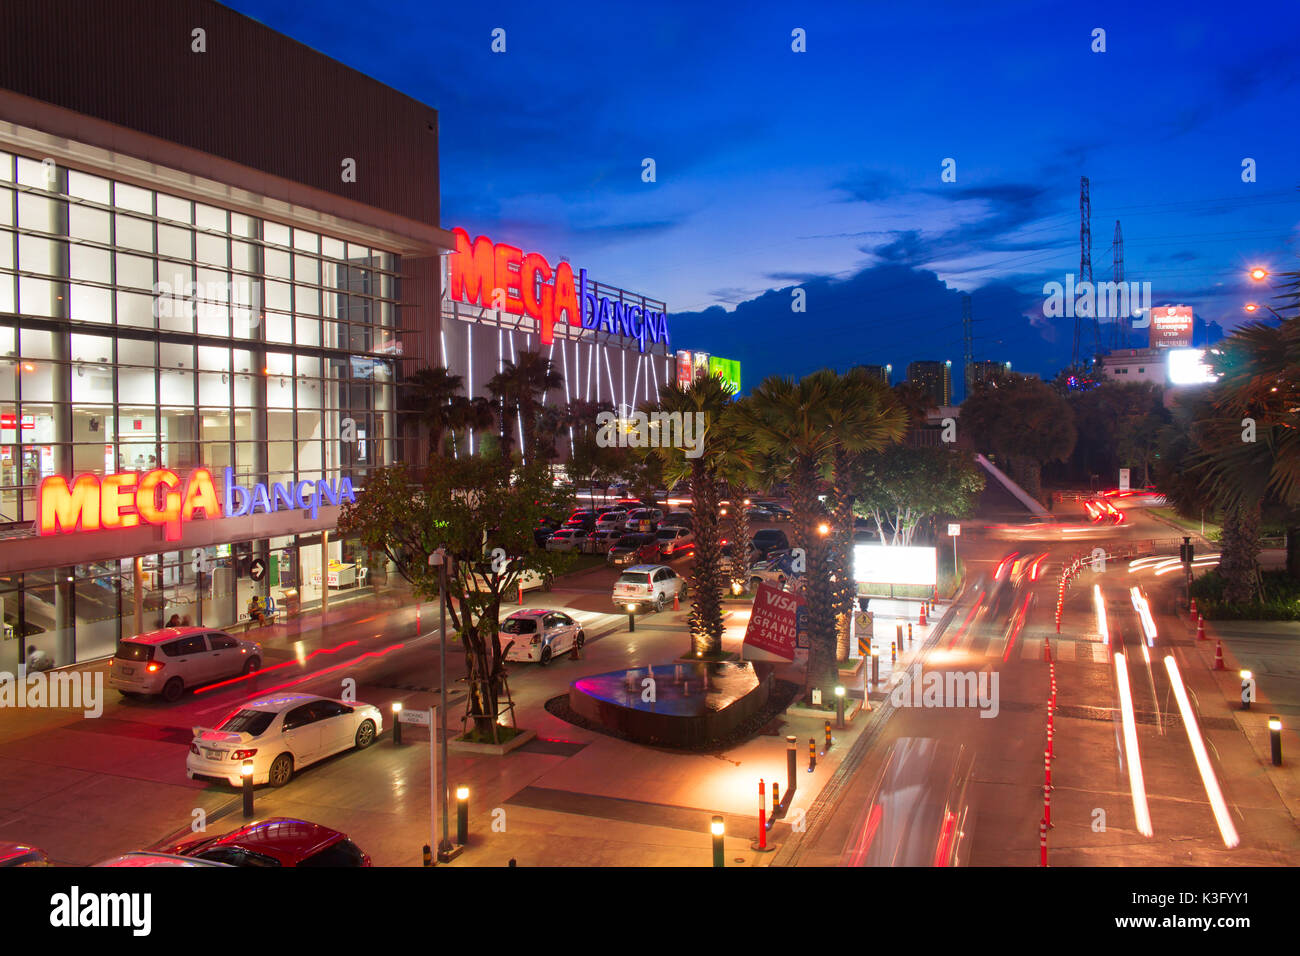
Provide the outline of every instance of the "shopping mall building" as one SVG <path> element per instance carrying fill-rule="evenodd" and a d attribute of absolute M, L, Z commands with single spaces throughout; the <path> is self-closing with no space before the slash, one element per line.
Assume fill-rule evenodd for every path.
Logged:
<path fill-rule="evenodd" d="M 101 5 L 62 0 L 9 0 L 0 11 L 0 594 L 4 623 L 0 671 L 12 671 L 30 643 L 62 665 L 112 654 L 116 639 L 179 617 L 212 625 L 235 625 L 255 593 L 292 611 L 346 599 L 384 574 L 353 541 L 334 532 L 340 507 L 363 486 L 368 470 L 405 456 L 395 420 L 395 383 L 407 365 L 439 362 L 439 271 L 454 238 L 439 226 L 438 133 L 435 111 L 209 0 L 133 0 Z"/>
<path fill-rule="evenodd" d="M 581 265 L 440 225 L 437 111 L 210 0 L 123 0 L 107 6 L 71 0 L 8 0 L 0 9 L 0 612 L 0 671 L 12 671 L 31 644 L 62 665 L 110 655 L 118 638 L 179 620 L 238 627 L 254 594 L 286 617 L 352 600 L 387 582 L 387 564 L 337 532 L 338 514 L 377 465 L 427 461 L 427 441 L 414 416 L 400 415 L 399 383 L 417 368 L 445 364 L 475 396 L 524 350 L 542 351 L 565 379 L 547 402 L 581 399 L 627 408 L 654 401 L 675 372 L 665 303 L 605 284 Z"/>

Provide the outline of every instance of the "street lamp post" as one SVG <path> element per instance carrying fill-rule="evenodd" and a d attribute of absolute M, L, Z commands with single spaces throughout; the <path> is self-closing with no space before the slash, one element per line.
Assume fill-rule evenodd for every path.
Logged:
<path fill-rule="evenodd" d="M 441 770 L 437 796 L 441 805 L 442 827 L 442 836 L 437 849 L 438 862 L 449 862 L 455 855 L 449 835 L 449 814 L 450 788 L 447 769 L 448 753 L 446 718 L 447 689 L 446 684 L 446 605 L 448 557 L 444 546 L 440 546 L 429 557 L 429 565 L 438 567 L 440 607 L 440 636 L 439 645 L 440 677 L 439 717 L 437 729 L 431 727 L 431 734 L 440 734 L 441 740 L 439 759 Z"/>

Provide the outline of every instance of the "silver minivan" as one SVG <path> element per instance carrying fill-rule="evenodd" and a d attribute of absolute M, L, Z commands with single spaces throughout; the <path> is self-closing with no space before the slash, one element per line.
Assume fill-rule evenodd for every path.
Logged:
<path fill-rule="evenodd" d="M 260 667 L 263 657 L 262 646 L 256 642 L 239 639 L 215 629 L 200 627 L 164 628 L 127 638 L 119 642 L 116 654 L 110 661 L 109 684 L 127 697 L 159 695 L 169 703 L 178 700 L 186 689 L 255 671 Z"/>

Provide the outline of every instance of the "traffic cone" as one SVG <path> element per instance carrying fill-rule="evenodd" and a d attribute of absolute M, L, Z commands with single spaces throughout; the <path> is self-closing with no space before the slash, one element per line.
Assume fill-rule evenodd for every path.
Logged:
<path fill-rule="evenodd" d="M 926 606 L 924 602 L 922 602 L 919 618 L 919 625 L 925 626 L 927 622 L 926 613 Z"/>
<path fill-rule="evenodd" d="M 1202 618 L 1197 621 L 1197 640 L 1199 641 L 1208 639 L 1205 633 L 1205 628 L 1204 619 Z"/>
<path fill-rule="evenodd" d="M 1226 669 L 1224 661 L 1222 644 L 1221 639 L 1217 642 L 1215 658 L 1214 670 L 1221 671 Z"/>
<path fill-rule="evenodd" d="M 1193 598 L 1190 603 L 1189 613 L 1192 621 L 1194 623 L 1198 621 L 1198 611 L 1195 599 Z"/>
<path fill-rule="evenodd" d="M 673 610 L 678 612 L 679 608 L 679 594 L 674 592 L 673 601 Z"/>

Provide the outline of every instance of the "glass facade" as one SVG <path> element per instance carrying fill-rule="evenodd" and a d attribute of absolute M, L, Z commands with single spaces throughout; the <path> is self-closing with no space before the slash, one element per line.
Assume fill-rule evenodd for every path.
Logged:
<path fill-rule="evenodd" d="M 396 460 L 394 344 L 397 338 L 400 258 L 391 252 L 20 155 L 0 152 L 0 526 L 10 536 L 31 532 L 40 480 L 51 475 L 232 467 L 241 483 L 333 480 L 346 475 L 359 487 L 369 469 Z M 133 625 L 136 571 L 132 555 L 116 562 L 13 575 L 0 583 L 6 639 L 17 639 L 19 627 L 59 664 L 111 653 L 114 640 Z M 215 569 L 198 589 L 188 554 L 157 554 L 142 558 L 146 629 L 177 615 L 198 620 L 199 599 L 208 625 L 237 620 L 255 586 L 246 570 L 255 553 L 271 556 L 271 542 L 243 542 L 209 548 Z M 350 556 L 346 544 L 317 536 L 314 544 L 292 541 L 293 579 L 304 601 L 319 597 L 325 576 L 312 571 Z M 278 557 L 259 589 L 273 598 L 283 576 Z"/>

